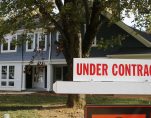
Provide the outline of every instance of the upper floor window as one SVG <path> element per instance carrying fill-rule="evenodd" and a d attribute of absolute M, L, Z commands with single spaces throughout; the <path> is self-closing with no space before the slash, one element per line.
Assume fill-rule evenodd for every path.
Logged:
<path fill-rule="evenodd" d="M 44 51 L 46 51 L 47 45 L 46 47 L 47 41 L 46 43 L 47 39 L 47 35 L 44 33 L 38 33 L 38 41 L 37 39 L 38 43 L 38 49 L 40 49 Z"/>
<path fill-rule="evenodd" d="M 57 32 L 56 37 L 56 41 L 58 41 L 62 39 L 62 36 L 60 32 Z"/>
<path fill-rule="evenodd" d="M 97 45 L 96 35 L 92 44 L 92 47 L 98 46 Z"/>
<path fill-rule="evenodd" d="M 28 33 L 27 36 L 26 47 L 26 51 L 33 51 L 35 47 L 35 34 L 33 33 Z"/>
<path fill-rule="evenodd" d="M 8 35 L 3 38 L 5 38 L 5 42 L 1 45 L 1 51 L 4 52 L 16 52 L 17 47 L 15 43 L 16 38 L 17 40 L 17 35 L 16 34 L 14 35 Z"/>

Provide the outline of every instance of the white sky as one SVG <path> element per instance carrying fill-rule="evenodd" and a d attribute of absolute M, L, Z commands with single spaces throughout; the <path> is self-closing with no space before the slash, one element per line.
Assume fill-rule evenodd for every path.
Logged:
<path fill-rule="evenodd" d="M 134 21 L 132 24 L 132 22 L 134 18 L 132 17 L 130 18 L 124 18 L 123 22 L 130 26 L 133 26 L 134 25 Z"/>

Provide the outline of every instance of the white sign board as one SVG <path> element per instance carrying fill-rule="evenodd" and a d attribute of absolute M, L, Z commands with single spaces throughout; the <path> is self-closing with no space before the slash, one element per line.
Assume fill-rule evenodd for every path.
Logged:
<path fill-rule="evenodd" d="M 53 90 L 55 93 L 64 94 L 109 94 L 130 95 L 151 95 L 151 82 L 82 82 L 64 81 L 58 81 L 53 84 Z"/>
<path fill-rule="evenodd" d="M 151 81 L 151 60 L 135 59 L 109 59 L 91 58 L 74 58 L 73 73 L 73 81 L 132 81 L 138 82 Z"/>

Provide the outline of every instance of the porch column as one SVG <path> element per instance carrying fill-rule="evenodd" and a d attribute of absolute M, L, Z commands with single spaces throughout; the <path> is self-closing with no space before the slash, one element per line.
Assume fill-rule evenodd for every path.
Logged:
<path fill-rule="evenodd" d="M 53 65 L 52 64 L 48 64 L 47 67 L 47 91 L 52 91 L 53 89 Z"/>
<path fill-rule="evenodd" d="M 21 90 L 26 90 L 26 83 L 25 74 L 26 73 L 22 72 L 22 86 Z M 26 66 L 23 66 L 23 70 L 24 68 Z"/>

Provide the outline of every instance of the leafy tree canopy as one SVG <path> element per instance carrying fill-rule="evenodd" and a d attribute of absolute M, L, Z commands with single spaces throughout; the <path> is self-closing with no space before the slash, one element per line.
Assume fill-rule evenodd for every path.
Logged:
<path fill-rule="evenodd" d="M 137 25 L 148 27 L 149 22 L 150 24 L 150 19 L 148 20 L 151 10 L 151 0 L 96 0 L 1 0 L 0 11 L 0 37 L 3 37 L 5 33 L 6 34 L 19 29 L 23 28 L 27 30 L 38 28 L 36 27 L 47 29 L 47 31 L 50 31 L 53 25 L 59 30 L 63 37 L 66 44 L 65 46 L 68 47 L 68 45 L 72 43 L 70 34 L 73 36 L 73 33 L 81 32 L 81 25 L 86 24 L 86 30 L 85 35 L 83 39 L 83 44 L 86 46 L 82 46 L 83 48 L 83 53 L 85 54 L 89 49 L 91 47 L 92 41 L 99 27 L 103 21 L 100 15 L 103 11 L 108 11 L 112 12 L 113 19 L 115 20 L 119 19 L 119 15 L 124 11 L 125 15 L 128 16 L 130 12 L 133 12 L 135 16 L 135 22 L 137 22 Z"/>

